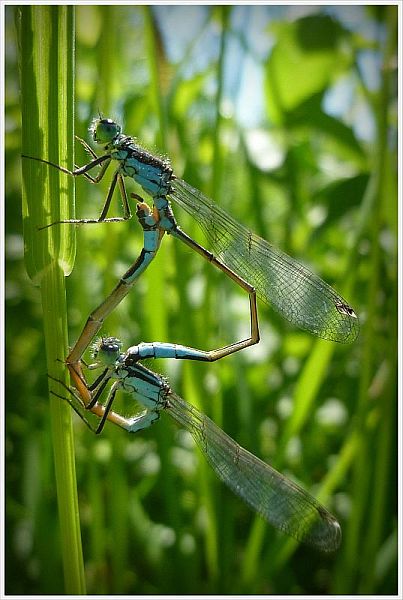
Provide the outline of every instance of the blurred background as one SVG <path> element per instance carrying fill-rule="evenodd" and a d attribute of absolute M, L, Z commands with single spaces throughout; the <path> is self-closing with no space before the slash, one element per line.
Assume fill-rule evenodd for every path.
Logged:
<path fill-rule="evenodd" d="M 205 193 L 242 223 L 308 266 L 343 294 L 359 315 L 362 330 L 355 344 L 345 346 L 316 339 L 284 322 L 269 306 L 259 304 L 261 344 L 211 365 L 165 360 L 153 361 L 151 368 L 168 376 L 174 391 L 203 410 L 235 440 L 319 497 L 342 524 L 343 542 L 336 554 L 323 556 L 273 530 L 218 481 L 185 432 L 178 430 L 165 415 L 150 429 L 131 436 L 109 424 L 98 438 L 77 418 L 75 424 L 77 480 L 88 594 L 395 594 L 397 587 L 397 6 L 82 6 L 76 5 L 76 134 L 88 140 L 88 126 L 99 111 L 124 123 L 122 129 L 158 155 L 170 157 L 174 172 Z M 20 148 L 21 125 L 15 7 L 6 6 L 6 300 L 6 589 L 9 594 L 63 594 L 62 567 L 48 405 L 48 389 L 39 291 L 26 275 L 23 257 Z M 167 236 L 156 259 L 120 307 L 107 320 L 102 332 L 121 337 L 125 347 L 143 341 L 168 341 L 209 349 L 246 337 L 249 326 L 248 300 L 231 282 L 184 246 Z M 78 228 L 76 265 L 66 284 L 70 343 L 75 341 L 89 313 L 110 291 L 141 249 L 141 232 L 136 220 Z M 77 217 L 98 216 L 109 182 L 93 187 L 85 180 L 76 182 Z M 203 236 L 189 216 L 173 206 L 179 225 L 202 244 Z M 86 154 L 77 146 L 76 163 L 86 163 Z"/>

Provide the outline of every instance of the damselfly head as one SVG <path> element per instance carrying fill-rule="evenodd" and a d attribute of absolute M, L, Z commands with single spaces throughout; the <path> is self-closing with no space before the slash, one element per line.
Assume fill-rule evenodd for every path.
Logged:
<path fill-rule="evenodd" d="M 122 346 L 122 342 L 118 339 L 114 337 L 103 337 L 97 339 L 94 343 L 92 347 L 92 355 L 94 359 L 106 366 L 110 366 L 114 364 L 117 360 L 120 354 Z"/>
<path fill-rule="evenodd" d="M 121 132 L 121 126 L 117 123 L 111 119 L 105 118 L 95 118 L 90 125 L 89 130 L 92 136 L 94 141 L 100 144 L 107 144 L 114 140 Z"/>

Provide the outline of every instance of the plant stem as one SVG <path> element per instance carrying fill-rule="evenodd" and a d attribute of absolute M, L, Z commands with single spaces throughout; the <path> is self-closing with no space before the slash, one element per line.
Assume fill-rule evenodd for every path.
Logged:
<path fill-rule="evenodd" d="M 20 54 L 21 97 L 22 107 L 22 147 L 24 155 L 47 158 L 70 167 L 73 163 L 74 57 L 74 8 L 66 6 L 27 6 L 19 8 L 16 15 Z M 33 282 L 40 287 L 43 311 L 44 333 L 48 374 L 53 378 L 67 383 L 67 374 L 62 362 L 68 348 L 66 301 L 64 277 L 70 273 L 74 263 L 75 249 L 74 230 L 68 226 L 58 226 L 39 231 L 39 226 L 72 216 L 74 190 L 72 178 L 61 176 L 59 172 L 33 160 L 23 159 L 23 209 L 26 269 Z M 50 411 L 65 586 L 65 594 L 85 594 L 85 586 L 76 482 L 71 412 L 68 404 L 50 396 Z M 63 395 L 62 388 L 52 381 L 51 389 Z"/>

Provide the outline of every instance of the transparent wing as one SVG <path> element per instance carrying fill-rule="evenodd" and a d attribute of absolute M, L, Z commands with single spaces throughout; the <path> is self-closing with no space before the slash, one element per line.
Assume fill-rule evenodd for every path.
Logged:
<path fill-rule="evenodd" d="M 304 542 L 322 551 L 335 551 L 341 542 L 341 529 L 334 517 L 309 494 L 268 465 L 240 446 L 207 417 L 171 391 L 167 397 L 167 411 L 175 421 L 189 431 L 205 455 L 208 461 L 220 479 L 234 492 L 275 527 Z"/>
<path fill-rule="evenodd" d="M 336 342 L 353 342 L 359 333 L 359 322 L 353 310 L 342 297 L 325 282 L 293 259 L 244 227 L 218 206 L 184 181 L 180 179 L 173 179 L 170 197 L 176 202 L 196 220 L 206 235 L 211 245 L 211 250 L 229 267 L 255 288 L 259 297 L 265 302 L 271 305 L 290 322 L 320 337 Z"/>

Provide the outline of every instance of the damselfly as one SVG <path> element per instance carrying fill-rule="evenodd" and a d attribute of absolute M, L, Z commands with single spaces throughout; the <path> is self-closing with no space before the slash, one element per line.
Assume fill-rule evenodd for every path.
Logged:
<path fill-rule="evenodd" d="M 91 162 L 72 171 L 43 159 L 35 159 L 50 165 L 72 176 L 84 175 L 94 183 L 100 182 L 112 160 L 117 164 L 102 211 L 98 219 L 88 219 L 61 221 L 56 223 L 95 223 L 129 219 L 131 214 L 123 177 L 131 177 L 153 199 L 154 228 L 159 230 L 159 241 L 164 231 L 182 241 L 218 267 L 249 293 L 251 307 L 255 302 L 254 291 L 265 302 L 271 305 L 284 317 L 296 325 L 322 338 L 339 342 L 353 342 L 358 335 L 359 323 L 355 312 L 342 297 L 325 282 L 296 261 L 255 234 L 239 223 L 221 208 L 187 183 L 174 175 L 169 162 L 154 156 L 138 145 L 135 139 L 122 133 L 120 125 L 110 119 L 98 118 L 93 121 L 90 129 L 94 142 L 103 146 L 104 154 L 98 157 L 85 141 L 80 140 L 93 158 Z M 94 311 L 66 361 L 71 364 L 78 362 L 93 337 L 99 330 L 103 321 L 127 293 L 137 275 L 138 259 L 124 276 L 109 298 Z M 176 222 L 170 203 L 171 199 L 193 216 L 205 233 L 214 254 L 208 251 L 182 231 Z M 106 218 L 117 183 L 120 190 L 125 217 Z M 89 171 L 100 165 L 101 169 L 96 177 L 89 176 Z M 249 345 L 257 342 L 259 335 L 251 335 Z M 156 252 L 157 246 L 151 251 Z"/>
<path fill-rule="evenodd" d="M 341 542 L 341 529 L 335 518 L 307 492 L 240 446 L 205 415 L 177 395 L 170 387 L 166 379 L 143 366 L 140 361 L 144 359 L 157 358 L 199 359 L 198 351 L 179 345 L 164 343 L 140 344 L 129 348 L 125 353 L 121 352 L 122 343 L 116 338 L 100 338 L 94 345 L 93 354 L 95 361 L 89 368 L 103 371 L 91 386 L 86 387 L 88 398 L 83 398 L 82 394 L 60 382 L 69 391 L 75 400 L 67 399 L 83 420 L 97 433 L 101 431 L 107 419 L 131 433 L 147 428 L 159 419 L 161 411 L 165 411 L 178 424 L 190 433 L 220 479 L 252 508 L 278 529 L 322 551 L 335 551 Z M 129 394 L 145 409 L 140 413 L 131 417 L 124 417 L 111 410 L 115 396 L 119 389 Z M 84 415 L 84 408 L 101 417 L 98 427 L 94 429 Z M 102 398 L 109 380 L 113 381 L 104 402 Z M 54 392 L 57 397 L 64 397 Z"/>

